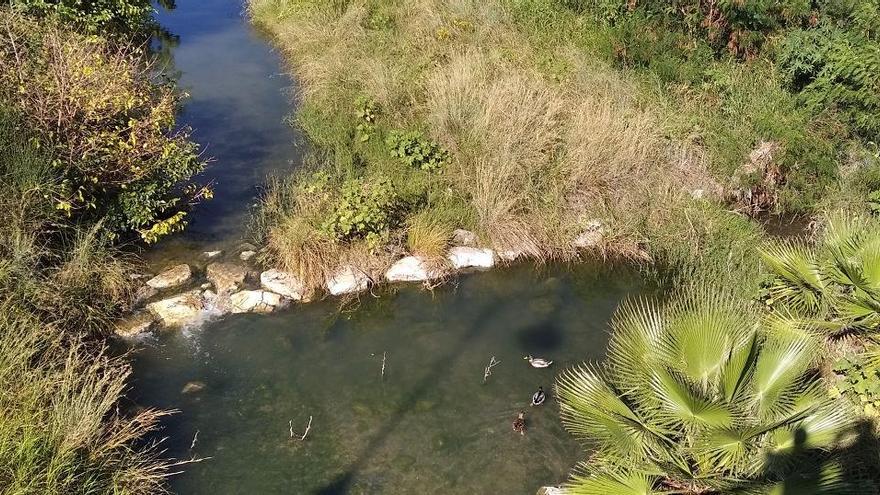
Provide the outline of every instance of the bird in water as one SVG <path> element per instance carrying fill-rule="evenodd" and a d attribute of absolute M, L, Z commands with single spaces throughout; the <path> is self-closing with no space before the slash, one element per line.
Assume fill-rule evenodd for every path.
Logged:
<path fill-rule="evenodd" d="M 535 358 L 530 355 L 524 357 L 524 359 L 528 361 L 530 365 L 536 368 L 546 368 L 552 365 L 553 361 L 542 358 Z"/>
<path fill-rule="evenodd" d="M 542 387 L 539 386 L 538 391 L 533 394 L 531 401 L 531 406 L 536 406 L 540 405 L 544 403 L 546 399 L 546 395 Z"/>
<path fill-rule="evenodd" d="M 512 425 L 513 431 L 519 433 L 524 436 L 526 428 L 524 416 L 526 412 L 522 411 L 518 413 L 517 418 L 513 421 Z"/>

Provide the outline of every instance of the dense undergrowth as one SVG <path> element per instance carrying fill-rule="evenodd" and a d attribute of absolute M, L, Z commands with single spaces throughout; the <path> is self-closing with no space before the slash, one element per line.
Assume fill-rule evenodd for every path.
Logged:
<path fill-rule="evenodd" d="M 139 27 L 149 21 L 149 5 L 120 2 L 13 2 L 16 8 L 27 3 L 31 14 L 59 11 L 36 19 L 5 7 L 0 9 L 0 207 L 6 216 L 0 227 L 0 493 L 5 494 L 161 494 L 170 464 L 142 439 L 165 413 L 152 410 L 129 412 L 121 403 L 127 388 L 128 362 L 108 355 L 103 339 L 111 332 L 115 320 L 130 304 L 137 260 L 114 247 L 120 240 L 136 238 L 151 241 L 182 226 L 187 201 L 205 195 L 204 189 L 188 184 L 189 178 L 203 166 L 185 132 L 174 133 L 174 118 L 178 97 L 170 85 L 154 79 L 142 50 L 122 40 L 133 35 L 127 21 L 115 17 L 124 14 Z M 99 26 L 106 37 L 91 35 Z"/>

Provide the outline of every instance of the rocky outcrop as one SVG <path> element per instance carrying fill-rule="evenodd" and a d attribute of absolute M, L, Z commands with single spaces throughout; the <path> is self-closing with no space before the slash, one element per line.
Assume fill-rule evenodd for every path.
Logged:
<path fill-rule="evenodd" d="M 271 269 L 263 272 L 260 276 L 261 286 L 267 290 L 278 294 L 288 299 L 305 302 L 311 299 L 311 295 L 304 285 L 295 275 L 276 269 Z"/>
<path fill-rule="evenodd" d="M 247 270 L 240 266 L 230 263 L 213 263 L 207 266 L 207 278 L 213 285 L 218 295 L 228 295 L 238 290 L 242 285 L 247 275 Z"/>
<path fill-rule="evenodd" d="M 604 239 L 604 226 L 600 220 L 590 220 L 586 225 L 585 230 L 580 233 L 573 241 L 572 244 L 575 248 L 584 249 L 599 247 Z"/>
<path fill-rule="evenodd" d="M 475 233 L 467 230 L 461 229 L 454 229 L 452 237 L 452 246 L 458 246 L 471 247 L 476 246 L 477 242 L 477 237 Z"/>
<path fill-rule="evenodd" d="M 229 311 L 233 313 L 246 313 L 250 312 L 259 313 L 268 313 L 273 311 L 282 305 L 282 299 L 280 295 L 275 293 L 263 290 L 245 290 L 232 294 L 229 298 Z"/>
<path fill-rule="evenodd" d="M 192 272 L 190 266 L 186 264 L 180 264 L 169 269 L 157 275 L 146 282 L 146 285 L 154 289 L 165 289 L 175 287 L 183 284 L 189 280 L 192 276 Z"/>
<path fill-rule="evenodd" d="M 362 271 L 350 265 L 346 265 L 339 268 L 330 276 L 326 280 L 326 287 L 329 293 L 335 296 L 360 292 L 369 288 L 370 278 Z"/>
<path fill-rule="evenodd" d="M 385 278 L 390 282 L 411 282 L 426 281 L 438 278 L 442 275 L 439 271 L 429 266 L 425 259 L 417 256 L 407 256 L 394 263 L 385 273 Z"/>
<path fill-rule="evenodd" d="M 200 316 L 204 308 L 204 304 L 201 295 L 199 291 L 192 291 L 155 302 L 147 305 L 147 310 L 158 317 L 164 326 L 175 327 L 185 326 L 195 322 Z"/>
<path fill-rule="evenodd" d="M 150 331 L 155 323 L 155 318 L 152 314 L 145 312 L 138 312 L 116 323 L 114 329 L 115 334 L 123 338 L 132 338 Z"/>
<path fill-rule="evenodd" d="M 493 250 L 489 249 L 482 249 L 471 247 L 457 246 L 451 248 L 447 256 L 451 264 L 454 269 L 466 269 L 470 268 L 483 269 L 489 269 L 493 267 L 495 263 L 495 254 Z"/>

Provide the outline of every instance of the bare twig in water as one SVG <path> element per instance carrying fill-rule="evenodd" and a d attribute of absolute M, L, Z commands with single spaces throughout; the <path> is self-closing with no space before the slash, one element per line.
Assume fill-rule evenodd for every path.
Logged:
<path fill-rule="evenodd" d="M 486 383 L 487 379 L 492 373 L 492 368 L 497 365 L 500 364 L 500 360 L 496 360 L 495 356 L 492 356 L 487 366 L 484 371 L 483 383 Z"/>
<path fill-rule="evenodd" d="M 292 420 L 289 420 L 289 437 L 291 440 L 294 436 L 294 434 L 292 426 Z"/>
<path fill-rule="evenodd" d="M 310 431 L 311 426 L 313 417 L 310 415 L 309 421 L 305 431 L 301 438 L 300 437 L 300 441 L 304 441 L 309 433 Z"/>
<path fill-rule="evenodd" d="M 386 367 L 386 352 L 383 352 L 382 366 L 381 371 L 381 378 L 384 382 L 385 369 Z"/>
<path fill-rule="evenodd" d="M 196 445 L 198 438 L 199 430 L 196 431 L 191 443 L 190 450 L 194 449 L 194 448 Z"/>

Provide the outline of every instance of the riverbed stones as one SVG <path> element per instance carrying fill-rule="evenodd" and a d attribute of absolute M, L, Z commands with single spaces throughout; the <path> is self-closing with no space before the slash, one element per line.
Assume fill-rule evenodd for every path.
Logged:
<path fill-rule="evenodd" d="M 477 237 L 474 232 L 463 229 L 454 229 L 452 237 L 452 242 L 453 246 L 458 246 L 471 247 L 476 246 L 477 242 Z"/>
<path fill-rule="evenodd" d="M 282 305 L 282 299 L 280 295 L 275 293 L 263 290 L 245 290 L 232 294 L 229 299 L 229 310 L 233 313 L 270 313 Z"/>
<path fill-rule="evenodd" d="M 390 282 L 411 282 L 426 281 L 438 278 L 441 274 L 436 270 L 431 268 L 424 258 L 417 256 L 406 256 L 393 264 L 385 273 L 385 278 Z"/>
<path fill-rule="evenodd" d="M 296 301 L 301 301 L 305 302 L 311 299 L 309 292 L 305 287 L 301 280 L 293 274 L 273 268 L 263 272 L 260 275 L 261 286 L 267 290 L 278 294 L 286 298 Z"/>
<path fill-rule="evenodd" d="M 147 312 L 138 312 L 117 322 L 114 327 L 114 331 L 116 335 L 126 339 L 136 337 L 139 335 L 149 332 L 155 324 L 155 317 L 151 314 Z"/>
<path fill-rule="evenodd" d="M 346 265 L 339 268 L 330 276 L 325 281 L 328 292 L 332 295 L 336 296 L 340 295 L 360 292 L 365 290 L 369 287 L 370 279 L 364 272 L 350 265 Z"/>
<path fill-rule="evenodd" d="M 145 283 L 150 287 L 160 290 L 179 286 L 188 281 L 192 276 L 192 272 L 190 266 L 186 264 L 180 264 L 168 269 L 152 278 Z"/>
<path fill-rule="evenodd" d="M 223 262 L 212 263 L 207 266 L 206 273 L 207 278 L 213 285 L 219 295 L 227 295 L 232 293 L 239 289 L 243 283 L 247 275 L 247 269 L 236 264 Z"/>
<path fill-rule="evenodd" d="M 598 247 L 604 239 L 604 226 L 600 220 L 590 220 L 586 225 L 585 230 L 576 237 L 572 243 L 575 248 L 582 249 L 586 249 Z"/>
<path fill-rule="evenodd" d="M 471 268 L 480 269 L 489 269 L 493 267 L 495 263 L 495 254 L 493 250 L 489 249 L 481 249 L 473 247 L 459 246 L 451 248 L 447 256 L 451 264 L 454 269 L 467 269 Z"/>
<path fill-rule="evenodd" d="M 164 325 L 170 327 L 178 327 L 193 323 L 199 318 L 204 308 L 204 304 L 200 292 L 198 290 L 185 293 L 172 297 L 160 300 L 146 306 L 149 312 L 157 316 Z"/>

